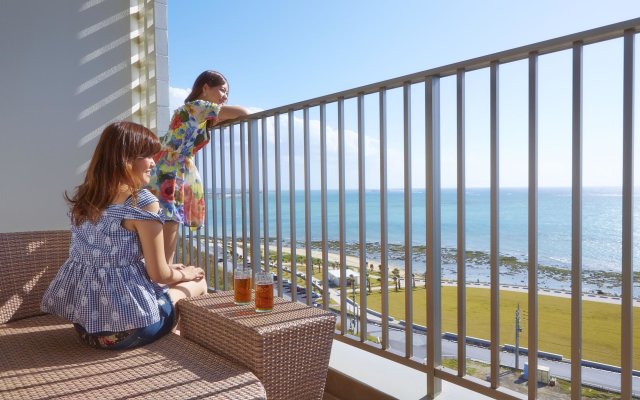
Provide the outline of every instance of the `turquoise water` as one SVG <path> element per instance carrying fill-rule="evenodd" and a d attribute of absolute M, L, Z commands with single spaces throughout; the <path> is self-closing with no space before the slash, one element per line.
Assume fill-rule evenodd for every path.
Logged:
<path fill-rule="evenodd" d="M 583 250 L 584 290 L 599 289 L 612 294 L 619 294 L 621 263 L 622 194 L 620 188 L 584 188 L 583 193 Z M 538 233 L 539 286 L 548 288 L 570 289 L 569 272 L 571 264 L 571 193 L 569 188 L 549 188 L 538 190 Z M 502 258 L 501 283 L 527 284 L 526 266 L 528 250 L 528 197 L 526 189 L 501 189 L 499 199 L 500 221 L 499 247 Z M 467 281 L 488 282 L 488 273 L 490 241 L 490 189 L 467 189 L 466 196 L 466 221 Z M 441 246 L 443 250 L 443 278 L 456 279 L 455 252 L 457 237 L 457 189 L 443 189 L 441 200 Z M 390 245 L 389 264 L 401 269 L 405 268 L 404 255 L 405 236 L 404 195 L 402 191 L 388 191 L 388 241 Z M 422 273 L 425 269 L 426 243 L 425 190 L 415 189 L 412 195 L 412 232 L 413 273 Z M 380 191 L 368 191 L 365 195 L 367 259 L 378 261 L 380 238 Z M 358 255 L 359 229 L 359 196 L 356 190 L 345 191 L 347 253 Z M 327 191 L 327 234 L 330 251 L 339 252 L 339 215 L 338 190 Z M 310 234 L 314 247 L 319 247 L 322 236 L 320 191 L 310 191 Z M 301 244 L 305 238 L 305 214 L 304 191 L 296 191 L 296 241 Z M 290 243 L 289 204 L 289 192 L 282 191 L 282 238 L 285 246 Z M 269 236 L 272 241 L 276 236 L 276 219 L 275 192 L 269 194 Z M 634 238 L 640 235 L 639 197 L 634 198 Z M 240 198 L 236 195 L 237 233 L 241 237 L 241 212 Z M 231 236 L 231 199 L 227 196 L 227 235 Z M 634 261 L 640 258 L 640 243 L 634 239 Z M 218 198 L 219 221 L 221 209 Z"/>

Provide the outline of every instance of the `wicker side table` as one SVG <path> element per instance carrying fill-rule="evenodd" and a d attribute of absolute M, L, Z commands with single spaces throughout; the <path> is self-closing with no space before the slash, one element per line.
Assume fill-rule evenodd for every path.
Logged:
<path fill-rule="evenodd" d="M 262 381 L 269 399 L 322 399 L 335 327 L 335 316 L 329 312 L 275 297 L 273 311 L 268 313 L 255 313 L 253 303 L 243 306 L 233 305 L 233 291 L 225 291 L 183 300 L 178 303 L 180 315 L 180 329 L 181 335 L 209 349 L 245 365 Z"/>

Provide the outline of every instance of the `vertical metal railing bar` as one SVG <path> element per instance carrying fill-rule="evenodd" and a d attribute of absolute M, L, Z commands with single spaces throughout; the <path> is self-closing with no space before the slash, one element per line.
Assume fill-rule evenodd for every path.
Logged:
<path fill-rule="evenodd" d="M 280 131 L 280 120 L 279 113 L 275 113 L 273 117 L 274 125 L 274 142 L 275 147 L 274 151 L 275 163 L 275 195 L 276 217 L 276 264 L 278 281 L 277 282 L 277 292 L 280 297 L 282 297 L 283 290 L 282 279 L 283 281 L 282 260 L 282 221 L 281 176 L 281 164 Z"/>
<path fill-rule="evenodd" d="M 263 270 L 268 272 L 270 264 L 269 249 L 269 209 L 268 174 L 268 148 L 267 125 L 267 117 L 262 117 L 261 121 L 262 165 L 262 201 L 263 211 L 262 215 L 263 229 L 263 253 L 264 265 Z"/>
<path fill-rule="evenodd" d="M 252 276 L 260 270 L 260 196 L 260 179 L 259 170 L 260 154 L 258 134 L 259 128 L 257 119 L 252 119 L 249 121 L 248 132 L 249 137 L 248 144 L 249 202 L 249 218 L 250 254 L 250 259 L 252 271 Z"/>
<path fill-rule="evenodd" d="M 404 314 L 405 322 L 405 357 L 410 358 L 413 356 L 413 300 L 411 286 L 412 263 L 413 259 L 412 218 L 412 152 L 411 143 L 412 139 L 411 134 L 411 82 L 405 82 L 403 85 L 403 141 L 404 163 L 403 167 L 404 173 L 404 260 L 405 308 Z"/>
<path fill-rule="evenodd" d="M 243 121 L 240 126 L 240 152 L 241 180 L 241 215 L 242 237 L 242 245 L 243 267 L 248 268 L 247 232 L 247 227 L 246 220 L 247 222 L 246 208 L 247 203 L 246 194 L 247 190 L 246 183 L 246 173 L 247 175 L 246 166 L 246 148 L 245 139 L 246 135 L 245 124 Z"/>
<path fill-rule="evenodd" d="M 323 101 L 320 105 L 320 164 L 321 186 L 321 218 L 322 240 L 322 297 L 323 309 L 328 310 L 329 305 L 328 270 L 329 266 L 328 257 L 328 221 L 327 198 L 327 160 L 326 115 L 326 105 Z"/>
<path fill-rule="evenodd" d="M 500 330 L 499 297 L 499 268 L 500 264 L 499 245 L 499 100 L 499 62 L 493 61 L 490 67 L 490 179 L 490 242 L 490 309 L 490 326 L 491 342 L 490 349 L 491 366 L 490 381 L 491 387 L 495 389 L 499 386 L 500 356 Z"/>
<path fill-rule="evenodd" d="M 312 297 L 311 295 L 312 289 L 311 281 L 313 272 L 311 241 L 311 217 L 310 194 L 311 190 L 310 185 L 310 131 L 309 122 L 310 124 L 309 108 L 305 107 L 303 110 L 304 156 L 304 185 L 305 189 L 304 193 L 305 211 L 305 243 L 306 265 L 306 303 L 310 305 Z"/>
<path fill-rule="evenodd" d="M 200 258 L 202 252 L 203 259 L 205 257 L 206 257 L 207 252 L 207 248 L 203 248 L 203 244 L 204 244 L 201 239 L 202 233 L 201 235 L 202 230 L 203 229 L 199 228 L 195 231 L 196 235 L 196 241 L 197 245 L 196 250 L 196 259 L 195 266 L 199 268 L 202 264 L 200 262 L 201 256 Z"/>
<path fill-rule="evenodd" d="M 530 372 L 528 376 L 528 394 L 531 399 L 537 398 L 538 341 L 538 284 L 537 280 L 538 270 L 538 55 L 535 51 L 529 55 L 529 115 L 528 120 L 529 128 L 529 161 L 528 226 L 528 255 L 529 259 L 528 272 L 528 285 L 529 289 L 528 296 L 528 368 Z"/>
<path fill-rule="evenodd" d="M 571 295 L 571 399 L 578 400 L 582 398 L 581 388 L 582 382 L 581 366 L 582 356 L 582 177 L 583 159 L 582 108 L 583 92 L 583 42 L 576 42 L 573 47 L 572 75 L 572 249 L 571 284 L 572 288 Z"/>
<path fill-rule="evenodd" d="M 228 264 L 227 252 L 228 254 L 227 241 L 226 194 L 226 160 L 225 151 L 224 128 L 221 128 L 219 137 L 220 141 L 220 193 L 221 215 L 221 244 L 220 244 L 222 255 L 222 272 L 225 285 L 227 284 L 228 272 L 227 268 Z"/>
<path fill-rule="evenodd" d="M 389 315 L 388 284 L 388 261 L 389 257 L 388 252 L 388 200 L 387 169 L 387 111 L 386 88 L 381 88 L 379 92 L 379 116 L 380 120 L 379 124 L 380 128 L 380 193 L 381 253 L 381 289 L 382 341 L 381 345 L 383 350 L 389 349 L 389 323 L 388 319 Z"/>
<path fill-rule="evenodd" d="M 358 138 L 358 171 L 359 201 L 359 291 L 359 299 L 360 303 L 358 309 L 360 313 L 360 329 L 359 333 L 360 341 L 363 342 L 367 339 L 367 308 L 366 271 L 367 267 L 366 224 L 366 172 L 365 135 L 365 120 L 364 93 L 360 93 L 357 97 L 357 116 Z"/>
<path fill-rule="evenodd" d="M 211 211 L 212 219 L 213 249 L 213 266 L 214 288 L 218 290 L 219 280 L 219 272 L 218 270 L 219 266 L 218 262 L 219 258 L 218 247 L 218 237 L 217 224 L 218 220 L 217 205 L 217 196 L 218 192 L 217 188 L 216 169 L 216 142 L 214 136 L 215 131 L 222 135 L 221 129 L 216 129 L 211 132 L 212 139 L 209 144 L 211 152 L 212 175 L 211 179 L 212 189 L 212 207 Z M 226 279 L 223 279 L 223 290 L 227 290 L 226 283 Z"/>
<path fill-rule="evenodd" d="M 193 264 L 193 230 L 190 228 L 189 227 L 187 231 L 188 233 L 188 248 L 189 264 Z"/>
<path fill-rule="evenodd" d="M 341 333 L 343 336 L 346 332 L 347 319 L 346 300 L 347 295 L 346 284 L 346 254 L 345 250 L 346 234 L 346 220 L 345 197 L 345 136 L 344 113 L 344 98 L 338 98 L 338 157 L 339 203 L 339 230 L 340 252 L 340 315 Z"/>
<path fill-rule="evenodd" d="M 456 81 L 456 109 L 457 131 L 457 323 L 458 327 L 457 332 L 458 337 L 457 346 L 458 376 L 466 376 L 466 239 L 465 235 L 466 227 L 466 201 L 465 194 L 466 190 L 465 141 L 465 71 L 461 69 L 457 72 Z"/>
<path fill-rule="evenodd" d="M 436 377 L 435 371 L 441 369 L 442 357 L 442 314 L 441 309 L 442 293 L 441 248 L 441 205 L 440 164 L 440 78 L 436 76 L 427 76 L 425 80 L 425 125 L 426 131 L 425 142 L 426 202 L 427 230 L 426 234 L 428 251 L 427 259 L 427 313 L 426 318 L 428 331 L 427 340 L 427 398 L 434 398 L 442 391 L 442 383 L 441 378 Z"/>
<path fill-rule="evenodd" d="M 203 249 L 203 243 L 201 240 L 201 227 L 197 227 L 195 231 L 196 241 L 197 244 L 195 250 L 195 261 L 191 260 L 190 264 L 195 265 L 197 267 L 201 267 L 200 260 L 201 252 L 204 256 L 206 249 Z M 200 167 L 204 164 L 202 158 L 202 153 L 198 153 L 193 156 L 196 169 L 200 170 Z M 203 183 L 203 195 L 206 203 L 206 187 Z M 206 212 L 205 217 L 206 219 Z"/>
<path fill-rule="evenodd" d="M 208 152 L 208 147 L 204 146 L 202 150 L 203 168 L 203 184 L 205 195 L 205 215 L 206 217 L 204 227 L 204 248 L 205 258 L 203 266 L 205 273 L 205 278 L 209 289 L 210 285 L 210 269 L 211 265 L 209 253 L 209 239 L 210 227 L 208 221 L 208 217 L 210 214 L 210 209 L 209 202 L 207 199 L 207 195 L 209 186 L 209 165 L 207 164 Z M 213 189 L 208 195 L 211 196 L 211 202 L 215 201 Z"/>
<path fill-rule="evenodd" d="M 289 183 L 290 205 L 290 222 L 289 220 L 290 232 L 291 262 L 290 273 L 291 271 L 291 298 L 294 303 L 297 299 L 297 270 L 296 215 L 296 195 L 295 172 L 295 139 L 294 116 L 293 110 L 289 110 L 288 115 L 289 154 Z"/>
<path fill-rule="evenodd" d="M 235 270 L 237 266 L 237 243 L 236 214 L 236 170 L 235 166 L 236 160 L 235 153 L 235 124 L 230 126 L 229 142 L 230 154 L 230 195 L 231 217 L 231 249 L 232 269 Z"/>
<path fill-rule="evenodd" d="M 177 246 L 181 246 L 181 250 L 182 258 L 181 262 L 184 264 L 187 264 L 187 244 L 188 240 L 187 235 L 187 230 L 184 224 L 180 224 L 179 228 L 181 232 L 181 241 L 177 241 Z"/>
<path fill-rule="evenodd" d="M 632 398 L 633 346 L 633 184 L 634 120 L 634 44 L 635 34 L 634 30 L 625 30 L 624 35 L 623 90 L 623 165 L 622 204 L 622 289 L 621 332 L 621 393 L 624 400 Z"/>

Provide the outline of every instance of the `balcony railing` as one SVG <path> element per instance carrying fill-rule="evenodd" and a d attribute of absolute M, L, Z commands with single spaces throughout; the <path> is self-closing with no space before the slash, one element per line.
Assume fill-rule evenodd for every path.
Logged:
<path fill-rule="evenodd" d="M 214 189 L 207 203 L 208 224 L 196 232 L 183 231 L 182 253 L 206 268 L 213 289 L 231 289 L 230 273 L 239 263 L 270 270 L 278 275 L 277 294 L 298 301 L 298 273 L 311 278 L 315 272 L 314 253 L 320 259 L 321 285 L 305 278 L 306 304 L 314 304 L 313 290 L 322 290 L 318 303 L 339 313 L 336 339 L 427 373 L 426 385 L 429 398 L 439 395 L 443 379 L 496 399 L 537 398 L 537 374 L 529 373 L 526 397 L 501 385 L 501 320 L 513 317 L 500 314 L 501 289 L 500 206 L 500 114 L 501 70 L 509 64 L 522 66 L 525 81 L 526 125 L 527 247 L 527 344 L 528 371 L 537 371 L 539 346 L 538 171 L 545 166 L 539 162 L 538 138 L 539 120 L 539 62 L 559 54 L 569 57 L 571 110 L 565 117 L 571 121 L 571 153 L 563 155 L 571 160 L 571 209 L 570 316 L 557 316 L 570 319 L 571 399 L 581 399 L 583 334 L 582 240 L 583 184 L 583 51 L 604 42 L 622 42 L 621 71 L 608 71 L 621 77 L 622 152 L 622 226 L 620 370 L 619 390 L 623 399 L 632 398 L 633 386 L 633 168 L 635 74 L 637 70 L 635 37 L 640 29 L 640 18 L 501 52 L 256 113 L 246 119 L 215 127 L 210 145 L 197 158 L 206 187 Z M 489 132 L 486 142 L 490 199 L 489 290 L 490 370 L 486 381 L 468 376 L 466 342 L 457 341 L 457 370 L 444 367 L 442 345 L 442 211 L 443 147 L 443 96 L 453 100 L 453 137 L 447 137 L 454 145 L 456 196 L 456 264 L 457 338 L 467 338 L 467 250 L 466 208 L 468 111 L 466 79 L 474 73 L 474 80 L 486 78 Z M 404 290 L 404 327 L 414 326 L 414 304 L 426 304 L 426 357 L 416 357 L 413 329 L 404 330 L 405 350 L 391 349 L 389 283 L 395 279 L 389 270 L 391 245 L 404 246 L 402 261 L 407 289 L 416 270 L 414 248 L 427 249 L 424 253 L 426 296 L 415 299 L 413 290 Z M 380 335 L 378 344 L 368 332 L 368 312 L 367 281 L 371 258 L 380 264 Z M 402 163 L 402 221 L 392 221 L 403 230 L 401 243 L 390 243 L 389 235 L 399 236 L 389 225 L 390 182 L 399 183 L 398 176 L 389 176 L 390 163 Z M 388 151 L 390 135 L 402 137 L 402 162 Z M 330 265 L 340 272 L 336 292 L 330 288 Z M 424 187 L 423 204 L 415 204 L 414 187 Z M 357 274 L 347 268 L 349 255 L 358 257 Z M 357 196 L 357 219 L 348 207 L 350 196 Z M 376 234 L 372 239 L 367 223 L 373 214 Z M 285 274 L 291 273 L 291 291 L 282 285 Z M 291 255 L 291 266 L 283 269 L 283 259 Z M 372 136 L 380 143 L 376 149 L 368 145 Z M 210 251 L 211 257 L 201 257 L 197 249 Z M 419 185 L 413 176 L 425 176 Z M 357 322 L 358 328 L 348 326 L 348 321 Z M 416 234 L 416 223 L 425 231 Z"/>

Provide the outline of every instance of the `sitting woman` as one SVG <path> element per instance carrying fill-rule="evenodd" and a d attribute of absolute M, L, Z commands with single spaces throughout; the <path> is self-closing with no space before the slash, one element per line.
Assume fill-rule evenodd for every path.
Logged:
<path fill-rule="evenodd" d="M 143 126 L 130 122 L 118 122 L 108 125 L 102 133 L 92 158 L 83 183 L 77 187 L 72 198 L 65 192 L 65 198 L 69 202 L 72 235 L 69 257 L 52 281 L 43 298 L 41 306 L 43 311 L 64 317 L 73 323 L 82 341 L 93 347 L 118 350 L 140 346 L 152 342 L 172 330 L 176 323 L 175 302 L 182 298 L 205 294 L 208 288 L 202 268 L 178 264 L 168 265 L 164 254 L 163 223 L 157 198 L 143 187 L 149 183 L 151 170 L 156 166 L 152 157 L 162 147 L 155 134 Z"/>

